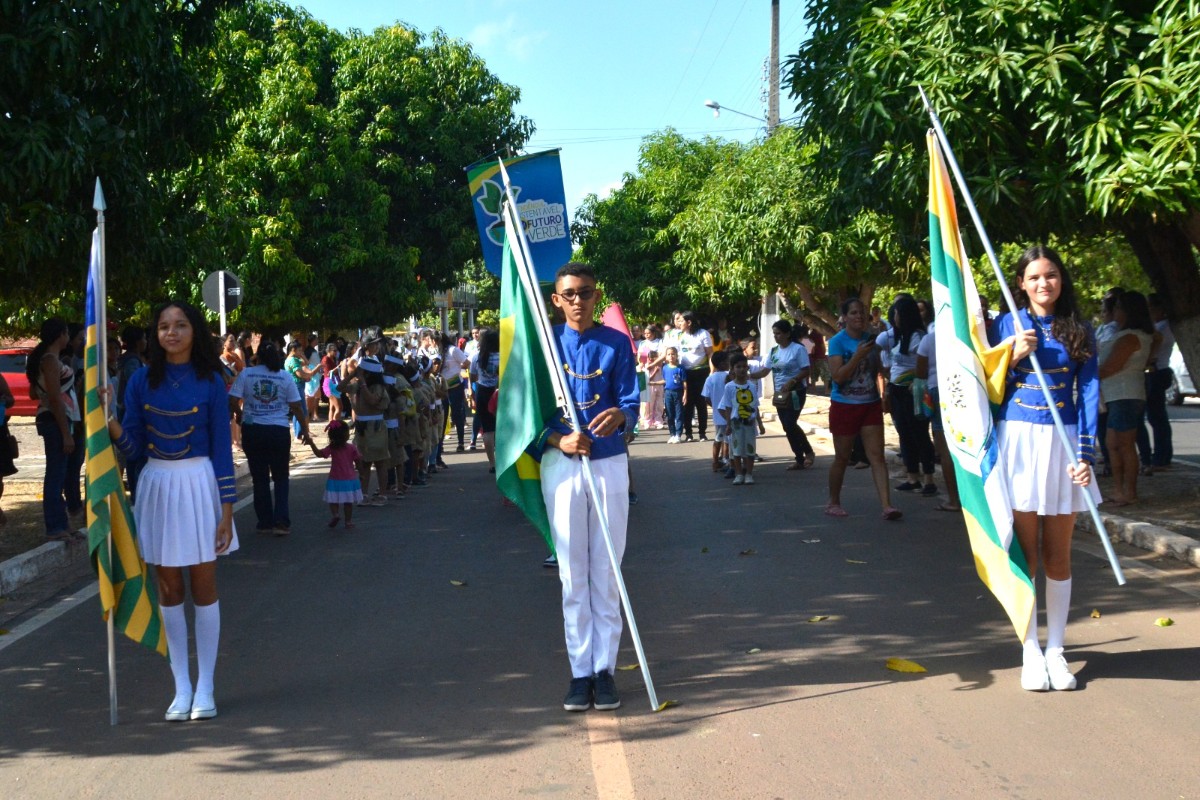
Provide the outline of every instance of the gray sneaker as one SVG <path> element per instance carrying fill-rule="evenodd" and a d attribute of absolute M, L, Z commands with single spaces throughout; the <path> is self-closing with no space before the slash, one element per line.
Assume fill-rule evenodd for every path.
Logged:
<path fill-rule="evenodd" d="M 619 708 L 621 703 L 612 674 L 607 670 L 596 673 L 594 677 L 594 707 L 598 710 L 613 710 Z"/>
<path fill-rule="evenodd" d="M 586 711 L 592 706 L 594 679 L 589 677 L 571 679 L 569 690 L 564 700 L 563 705 L 564 710 L 575 712 Z"/>

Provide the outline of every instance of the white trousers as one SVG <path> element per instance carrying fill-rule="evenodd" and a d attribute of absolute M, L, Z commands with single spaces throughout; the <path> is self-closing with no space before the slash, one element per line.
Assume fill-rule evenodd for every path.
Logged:
<path fill-rule="evenodd" d="M 543 457 L 541 467 L 542 489 L 556 548 L 562 591 L 565 639 L 573 677 L 588 677 L 602 670 L 614 671 L 622 630 L 622 621 L 619 591 L 599 522 L 597 501 L 606 508 L 612 541 L 619 563 L 625 547 L 628 512 L 628 457 L 624 454 L 591 462 L 599 498 L 595 500 L 589 495 L 581 459 L 566 456 L 557 449 L 549 448 Z"/>

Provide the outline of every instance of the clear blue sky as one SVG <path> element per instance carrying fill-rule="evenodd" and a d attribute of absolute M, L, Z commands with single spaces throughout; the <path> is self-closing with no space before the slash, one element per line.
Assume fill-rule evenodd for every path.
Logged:
<path fill-rule="evenodd" d="M 624 173 L 635 171 L 641 138 L 670 125 L 689 137 L 715 136 L 746 141 L 761 135 L 765 124 L 723 110 L 718 120 L 703 104 L 708 98 L 756 117 L 765 117 L 764 59 L 769 55 L 770 1 L 762 0 L 603 0 L 599 2 L 486 0 L 301 0 L 293 3 L 334 28 L 370 30 L 400 21 L 424 33 L 439 27 L 451 36 L 467 41 L 500 79 L 521 89 L 522 99 L 517 111 L 533 120 L 537 129 L 528 151 L 561 147 L 567 203 L 572 212 L 588 192 L 603 195 L 620 184 Z M 802 0 L 780 0 L 781 60 L 796 50 L 804 34 Z M 786 118 L 794 113 L 784 90 L 779 116 Z"/>

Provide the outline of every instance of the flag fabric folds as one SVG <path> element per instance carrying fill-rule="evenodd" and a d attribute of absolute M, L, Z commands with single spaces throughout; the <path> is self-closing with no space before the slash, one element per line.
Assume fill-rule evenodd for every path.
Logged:
<path fill-rule="evenodd" d="M 87 285 L 85 379 L 85 423 L 87 455 L 86 477 L 87 513 L 89 551 L 99 579 L 99 591 L 104 618 L 113 613 L 114 626 L 131 639 L 165 656 L 168 650 L 154 585 L 138 549 L 134 521 L 130 510 L 98 393 L 100 374 L 101 338 L 106 333 L 100 330 L 98 304 L 105 301 L 98 294 L 101 267 L 99 231 L 93 234 L 92 253 Z M 112 538 L 111 554 L 107 541 Z"/>
<path fill-rule="evenodd" d="M 545 423 L 559 408 L 549 370 L 538 335 L 536 316 L 539 312 L 528 297 L 521 281 L 517 259 L 521 257 L 521 250 L 507 237 L 503 246 L 500 318 L 500 359 L 495 442 L 496 480 L 500 492 L 521 509 L 543 537 L 552 553 L 554 548 L 549 521 L 541 489 L 540 463 L 527 449 L 542 436 Z"/>
<path fill-rule="evenodd" d="M 942 153 L 933 131 L 926 135 L 930 158 L 929 220 L 932 292 L 936 315 L 936 357 L 940 403 L 944 429 L 956 473 L 964 518 L 979 576 L 1004 607 L 1020 640 L 1024 640 L 1035 600 L 1035 590 L 1024 555 L 1015 536 L 1006 469 L 1002 462 L 994 424 L 994 412 L 1003 399 L 1005 379 L 1012 353 L 1008 346 L 989 348 L 974 277 L 960 236 L 953 190 Z"/>

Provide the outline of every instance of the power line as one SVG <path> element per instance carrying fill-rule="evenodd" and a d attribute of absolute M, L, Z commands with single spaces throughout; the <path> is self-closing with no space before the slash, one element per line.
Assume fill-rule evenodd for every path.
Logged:
<path fill-rule="evenodd" d="M 634 141 L 643 139 L 657 131 L 649 131 L 639 135 L 610 137 L 583 137 L 571 139 L 558 138 L 548 139 L 533 139 L 526 143 L 525 147 L 542 149 L 565 145 L 592 144 L 625 141 Z M 760 130 L 763 126 L 753 126 L 755 127 L 724 128 L 717 132 L 720 134 L 741 133 Z M 697 129 L 681 130 L 677 129 L 677 132 L 683 135 L 712 134 L 710 129 Z"/>
<path fill-rule="evenodd" d="M 701 42 L 706 32 L 720 0 L 715 0 L 700 35 L 697 39 L 679 80 L 667 103 L 664 107 L 664 112 L 669 117 L 669 113 L 675 98 L 685 79 L 692 63 L 698 51 Z"/>
<path fill-rule="evenodd" d="M 712 70 L 720 56 L 749 0 L 743 0 L 743 3 L 733 21 L 729 26 L 727 30 L 726 35 L 716 53 L 710 61 L 708 69 L 699 83 L 702 88 L 704 86 Z M 695 99 L 695 93 L 689 101 L 689 106 Z"/>

